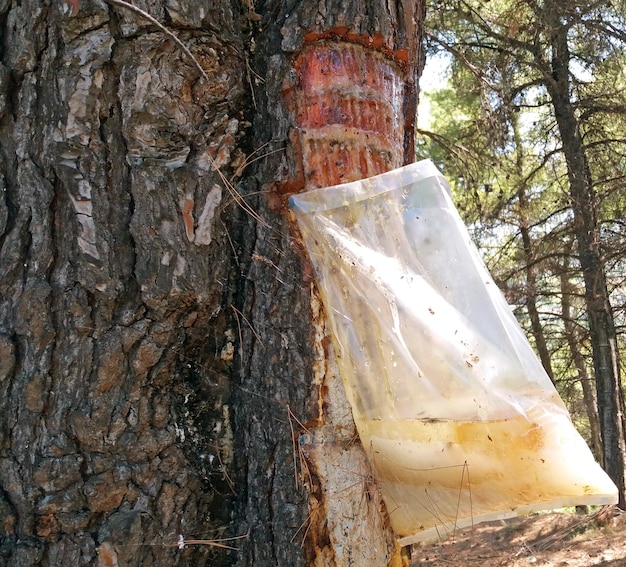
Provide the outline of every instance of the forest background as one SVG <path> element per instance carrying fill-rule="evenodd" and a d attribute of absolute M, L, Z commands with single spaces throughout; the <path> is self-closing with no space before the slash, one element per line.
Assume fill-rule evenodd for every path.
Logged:
<path fill-rule="evenodd" d="M 452 183 L 454 199 L 494 277 L 531 340 L 547 372 L 567 404 L 577 426 L 623 492 L 624 461 L 623 384 L 624 337 L 626 309 L 625 162 L 625 3 L 528 1 L 444 2 L 429 6 L 426 33 L 431 65 L 438 70 L 422 77 L 423 112 L 418 117 L 419 134 L 418 155 L 435 159 Z"/>

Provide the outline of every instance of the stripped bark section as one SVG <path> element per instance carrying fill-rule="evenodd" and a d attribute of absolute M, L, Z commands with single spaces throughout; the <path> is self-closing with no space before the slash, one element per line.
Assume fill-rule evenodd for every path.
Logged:
<path fill-rule="evenodd" d="M 409 81 L 408 66 L 380 39 L 346 33 L 336 36 L 332 34 L 306 34 L 307 42 L 295 60 L 296 84 L 286 94 L 296 125 L 291 135 L 293 157 L 300 180 L 284 184 L 283 191 L 321 188 L 377 175 L 401 166 L 412 159 L 412 144 L 404 143 L 412 138 L 414 116 L 413 91 Z M 320 414 L 315 427 L 300 439 L 302 452 L 310 466 L 310 522 L 308 533 L 310 564 L 328 566 L 357 565 L 403 565 L 400 550 L 388 525 L 388 517 L 365 452 L 360 444 L 329 336 L 329 331 L 317 290 L 313 286 L 311 296 L 312 321 L 315 329 L 315 349 L 318 355 L 311 382 L 318 386 Z"/>
<path fill-rule="evenodd" d="M 245 476 L 237 516 L 246 518 L 237 531 L 251 534 L 238 565 L 286 564 L 278 559 L 285 525 L 295 519 L 295 527 L 288 537 L 294 548 L 286 563 L 293 565 L 381 567 L 393 559 L 394 541 L 375 500 L 369 499 L 370 471 L 366 455 L 354 434 L 354 425 L 317 292 L 310 289 L 311 269 L 287 212 L 287 196 L 304 189 L 365 177 L 411 161 L 417 77 L 421 63 L 421 25 L 425 3 L 421 0 L 400 0 L 392 2 L 266 0 L 254 6 L 254 44 L 249 57 L 254 102 L 252 148 L 263 148 L 263 155 L 242 178 L 241 191 L 247 198 L 268 225 L 246 225 L 243 238 L 232 238 L 245 246 L 240 257 L 241 280 L 238 309 L 263 336 L 263 346 L 248 327 L 242 324 L 241 363 L 234 361 L 234 368 L 241 368 L 241 390 L 255 394 L 234 404 L 234 431 L 240 432 L 235 448 L 235 459 Z M 275 409 L 285 403 L 305 427 L 302 432 L 288 430 L 289 453 L 306 463 L 308 494 L 294 494 L 288 486 L 294 476 L 284 445 L 284 422 Z M 403 89 L 392 97 L 385 96 L 386 77 Z M 326 57 L 334 72 L 319 78 Z M 279 511 L 274 502 L 290 499 L 294 505 Z M 303 516 L 294 515 L 306 503 L 309 511 Z"/>
<path fill-rule="evenodd" d="M 306 47 L 299 56 L 296 65 L 299 81 L 299 89 L 296 96 L 296 120 L 300 136 L 304 181 L 306 188 L 320 188 L 375 175 L 400 166 L 404 160 L 403 148 L 405 124 L 404 115 L 405 81 L 400 66 L 379 52 L 356 43 L 320 41 Z"/>

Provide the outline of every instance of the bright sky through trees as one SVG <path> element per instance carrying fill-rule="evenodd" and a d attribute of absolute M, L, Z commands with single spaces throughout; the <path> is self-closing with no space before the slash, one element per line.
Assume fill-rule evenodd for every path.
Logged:
<path fill-rule="evenodd" d="M 430 95 L 446 86 L 448 80 L 450 61 L 448 56 L 444 54 L 434 54 L 427 57 L 425 66 L 420 79 L 420 96 L 418 108 L 417 122 L 419 128 L 429 130 L 433 123 Z"/>

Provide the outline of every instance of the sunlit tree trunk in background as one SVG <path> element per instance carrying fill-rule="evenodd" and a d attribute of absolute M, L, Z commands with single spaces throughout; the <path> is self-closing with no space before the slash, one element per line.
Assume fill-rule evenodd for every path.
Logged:
<path fill-rule="evenodd" d="M 543 327 L 541 323 L 537 305 L 537 291 L 536 287 L 537 273 L 537 268 L 530 228 L 527 193 L 528 189 L 523 167 L 524 155 L 523 144 L 520 135 L 518 121 L 514 114 L 511 119 L 516 152 L 515 175 L 516 173 L 517 196 L 519 207 L 519 227 L 525 260 L 526 286 L 525 290 L 526 306 L 529 316 L 531 327 L 536 349 L 544 368 L 550 379 L 554 382 L 554 373 Z"/>
<path fill-rule="evenodd" d="M 393 165 L 409 160 L 420 53 L 423 2 L 265 1 L 137 0 L 137 5 L 175 33 L 196 58 L 196 64 L 159 25 L 116 0 L 26 0 L 0 2 L 0 371 L 0 564 L 17 567 L 74 565 L 253 566 L 384 565 L 395 549 L 366 462 L 356 439 L 308 263 L 285 206 L 287 193 L 310 185 L 298 141 L 297 107 L 288 98 L 302 87 L 297 64 L 304 50 L 324 44 L 338 54 L 345 45 L 385 65 L 403 80 L 405 97 L 394 111 L 404 117 Z M 376 171 L 356 168 L 353 178 Z"/>
<path fill-rule="evenodd" d="M 586 319 L 591 346 L 605 468 L 620 490 L 620 506 L 624 507 L 624 407 L 618 359 L 618 337 L 607 284 L 607 269 L 602 252 L 601 220 L 615 218 L 608 212 L 611 204 L 620 202 L 623 189 L 621 174 L 623 159 L 622 122 L 624 103 L 623 90 L 614 87 L 623 81 L 623 63 L 626 52 L 623 10 L 605 3 L 548 0 L 544 2 L 518 0 L 490 3 L 471 0 L 451 0 L 444 2 L 432 2 L 431 16 L 437 29 L 433 41 L 447 50 L 465 72 L 451 78 L 461 86 L 459 97 L 469 101 L 479 93 L 482 97 L 476 106 L 481 119 L 473 130 L 456 129 L 461 133 L 471 132 L 458 146 L 471 149 L 476 141 L 482 154 L 475 163 L 486 163 L 484 176 L 477 176 L 478 182 L 497 183 L 502 172 L 488 167 L 495 161 L 510 159 L 516 145 L 511 134 L 511 117 L 518 113 L 525 118 L 531 158 L 524 169 L 539 192 L 536 202 L 543 212 L 534 217 L 535 226 L 556 243 L 567 233 L 573 236 L 585 289 Z M 593 74 L 593 81 L 581 77 L 581 67 Z M 548 283 L 548 294 L 558 293 L 558 285 Z M 502 208 L 508 208 L 512 195 L 507 195 Z M 608 202 L 601 207 L 598 189 Z M 507 224 L 511 210 L 507 209 L 502 223 Z M 535 281 L 532 273 L 527 273 L 527 283 Z M 546 352 L 539 353 L 547 368 Z M 571 197 L 564 203 L 563 188 Z M 624 241 L 616 229 L 616 242 Z M 566 169 L 566 184 L 560 174 Z M 512 186 L 505 182 L 500 185 L 511 190 Z M 537 318 L 529 304 L 531 318 Z M 497 227 L 499 219 L 490 219 Z M 509 273 L 518 274 L 517 266 Z M 578 117 L 586 118 L 582 126 Z"/>
<path fill-rule="evenodd" d="M 598 202 L 594 192 L 591 174 L 575 110 L 571 100 L 570 83 L 570 67 L 571 59 L 568 41 L 568 27 L 561 22 L 560 2 L 546 2 L 544 15 L 550 39 L 549 61 L 539 63 L 550 67 L 545 69 L 545 84 L 553 105 L 567 166 L 577 248 L 585 286 L 585 297 L 593 356 L 599 415 L 603 445 L 604 467 L 618 487 L 620 495 L 619 505 L 622 509 L 626 508 L 624 492 L 624 457 L 625 453 L 623 415 L 623 409 L 616 334 L 606 282 L 600 246 L 600 233 L 597 217 Z"/>
<path fill-rule="evenodd" d="M 540 319 L 539 312 L 537 306 L 537 290 L 536 285 L 537 273 L 537 269 L 533 255 L 533 246 L 529 228 L 524 217 L 520 216 L 521 223 L 520 230 L 526 262 L 526 288 L 525 292 L 526 300 L 525 304 L 528 311 L 531 326 L 531 330 L 536 349 L 544 369 L 552 381 L 554 381 L 554 375 L 549 351 L 545 337 L 544 329 Z M 525 193 L 525 188 L 521 187 L 518 192 L 518 198 L 521 210 L 523 209 L 526 198 Z"/>
<path fill-rule="evenodd" d="M 579 326 L 572 312 L 571 298 L 575 290 L 570 282 L 569 259 L 561 269 L 561 304 L 563 320 L 567 341 L 573 362 L 578 374 L 582 389 L 584 402 L 590 427 L 591 446 L 596 457 L 602 464 L 603 454 L 599 420 L 596 398 L 592 384 L 592 379 L 587 370 L 587 364 L 580 347 L 581 335 Z"/>

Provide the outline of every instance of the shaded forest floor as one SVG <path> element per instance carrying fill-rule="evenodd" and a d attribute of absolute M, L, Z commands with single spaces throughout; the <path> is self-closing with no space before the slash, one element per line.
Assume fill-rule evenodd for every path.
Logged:
<path fill-rule="evenodd" d="M 482 524 L 458 532 L 455 537 L 443 542 L 415 545 L 412 566 L 417 567 L 620 567 L 626 567 L 626 514 L 611 507 L 588 515 L 569 513 L 547 513 Z"/>

